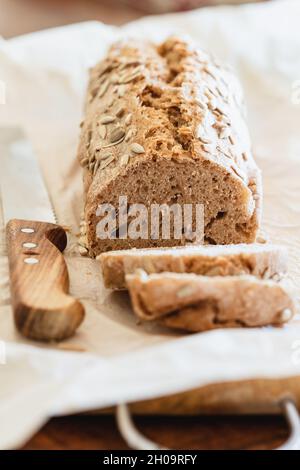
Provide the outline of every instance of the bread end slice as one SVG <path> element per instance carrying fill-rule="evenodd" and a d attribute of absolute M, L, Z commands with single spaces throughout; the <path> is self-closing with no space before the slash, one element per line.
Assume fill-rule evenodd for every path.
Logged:
<path fill-rule="evenodd" d="M 243 276 L 209 277 L 190 274 L 165 273 L 148 275 L 143 272 L 125 276 L 135 314 L 140 318 L 146 321 L 154 320 L 165 326 L 191 332 L 197 332 L 226 327 L 257 327 L 271 325 L 282 325 L 291 319 L 295 312 L 295 306 L 292 298 L 282 285 L 273 281 L 260 280 L 253 276 Z"/>

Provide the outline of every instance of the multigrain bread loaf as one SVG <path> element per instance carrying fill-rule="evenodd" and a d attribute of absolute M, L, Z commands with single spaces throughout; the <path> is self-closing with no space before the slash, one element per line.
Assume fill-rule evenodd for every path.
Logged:
<path fill-rule="evenodd" d="M 142 271 L 126 276 L 126 280 L 135 314 L 140 318 L 147 321 L 155 320 L 161 324 L 169 327 L 193 332 L 226 327 L 255 327 L 269 325 L 280 325 L 290 320 L 295 312 L 293 300 L 284 288 L 278 282 L 259 280 L 253 276 L 240 276 L 210 277 L 191 274 L 165 273 L 148 275 Z"/>
<path fill-rule="evenodd" d="M 204 204 L 204 242 L 212 244 L 251 243 L 255 241 L 260 219 L 262 193 L 260 173 L 252 157 L 250 140 L 245 122 L 243 97 L 239 83 L 230 71 L 205 52 L 196 48 L 188 41 L 171 37 L 159 46 L 143 41 L 124 41 L 112 46 L 106 58 L 93 68 L 91 73 L 84 119 L 78 152 L 79 161 L 84 169 L 85 213 L 87 244 L 89 255 L 93 257 L 104 251 L 136 247 L 175 246 L 186 244 L 186 237 L 165 239 L 146 237 L 138 239 L 118 238 L 118 226 L 114 233 L 114 239 L 100 239 L 97 235 L 97 224 L 101 218 L 95 214 L 100 204 L 110 204 L 117 209 L 120 195 L 127 196 L 128 204 L 143 203 L 148 208 L 153 204 Z M 193 219 L 192 228 L 197 228 Z M 149 235 L 151 223 L 149 214 Z"/>
<path fill-rule="evenodd" d="M 172 248 L 157 248 L 124 250 L 102 253 L 99 257 L 101 265 L 105 287 L 113 289 L 126 289 L 125 276 L 134 273 L 136 269 L 142 269 L 148 274 L 166 272 L 189 273 L 211 276 L 220 276 L 248 274 L 253 275 L 259 278 L 276 280 L 286 273 L 288 265 L 288 254 L 286 249 L 282 246 L 270 244 L 241 244 L 237 245 L 224 245 L 214 246 L 210 245 L 198 246 L 194 245 Z"/>

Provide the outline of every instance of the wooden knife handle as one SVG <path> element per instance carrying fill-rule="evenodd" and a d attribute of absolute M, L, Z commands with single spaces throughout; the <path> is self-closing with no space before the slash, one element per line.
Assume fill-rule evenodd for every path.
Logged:
<path fill-rule="evenodd" d="M 67 237 L 65 231 L 59 226 L 51 223 L 16 220 L 11 220 L 7 225 L 7 239 L 10 275 L 11 298 L 13 307 L 15 323 L 19 332 L 27 338 L 44 341 L 62 340 L 71 336 L 84 319 L 84 308 L 79 301 L 68 295 L 69 285 L 69 278 L 66 264 L 62 253 L 67 244 Z"/>

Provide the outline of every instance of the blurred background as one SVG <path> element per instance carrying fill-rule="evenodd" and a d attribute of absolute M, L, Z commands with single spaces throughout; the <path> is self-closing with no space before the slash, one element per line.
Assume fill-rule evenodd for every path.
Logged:
<path fill-rule="evenodd" d="M 207 5 L 246 3 L 264 1 L 262 0 L 0 0 L 0 36 L 7 38 L 30 32 L 76 22 L 91 20 L 96 20 L 111 24 L 119 25 L 138 18 L 146 14 L 164 13 L 174 11 L 183 11 Z"/>

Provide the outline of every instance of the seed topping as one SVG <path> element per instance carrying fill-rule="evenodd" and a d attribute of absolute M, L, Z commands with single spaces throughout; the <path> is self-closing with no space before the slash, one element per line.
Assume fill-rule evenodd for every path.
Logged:
<path fill-rule="evenodd" d="M 125 136 L 125 132 L 123 128 L 114 128 L 110 134 L 110 142 L 113 143 L 119 142 L 121 139 L 123 140 Z"/>
<path fill-rule="evenodd" d="M 105 115 L 107 116 L 103 116 L 100 120 L 100 123 L 103 124 L 108 124 L 114 122 L 116 118 L 114 117 L 116 116 L 109 115 Z"/>
<path fill-rule="evenodd" d="M 140 154 L 145 153 L 145 150 L 143 146 L 137 143 L 133 143 L 130 147 L 130 149 L 133 153 Z"/>

